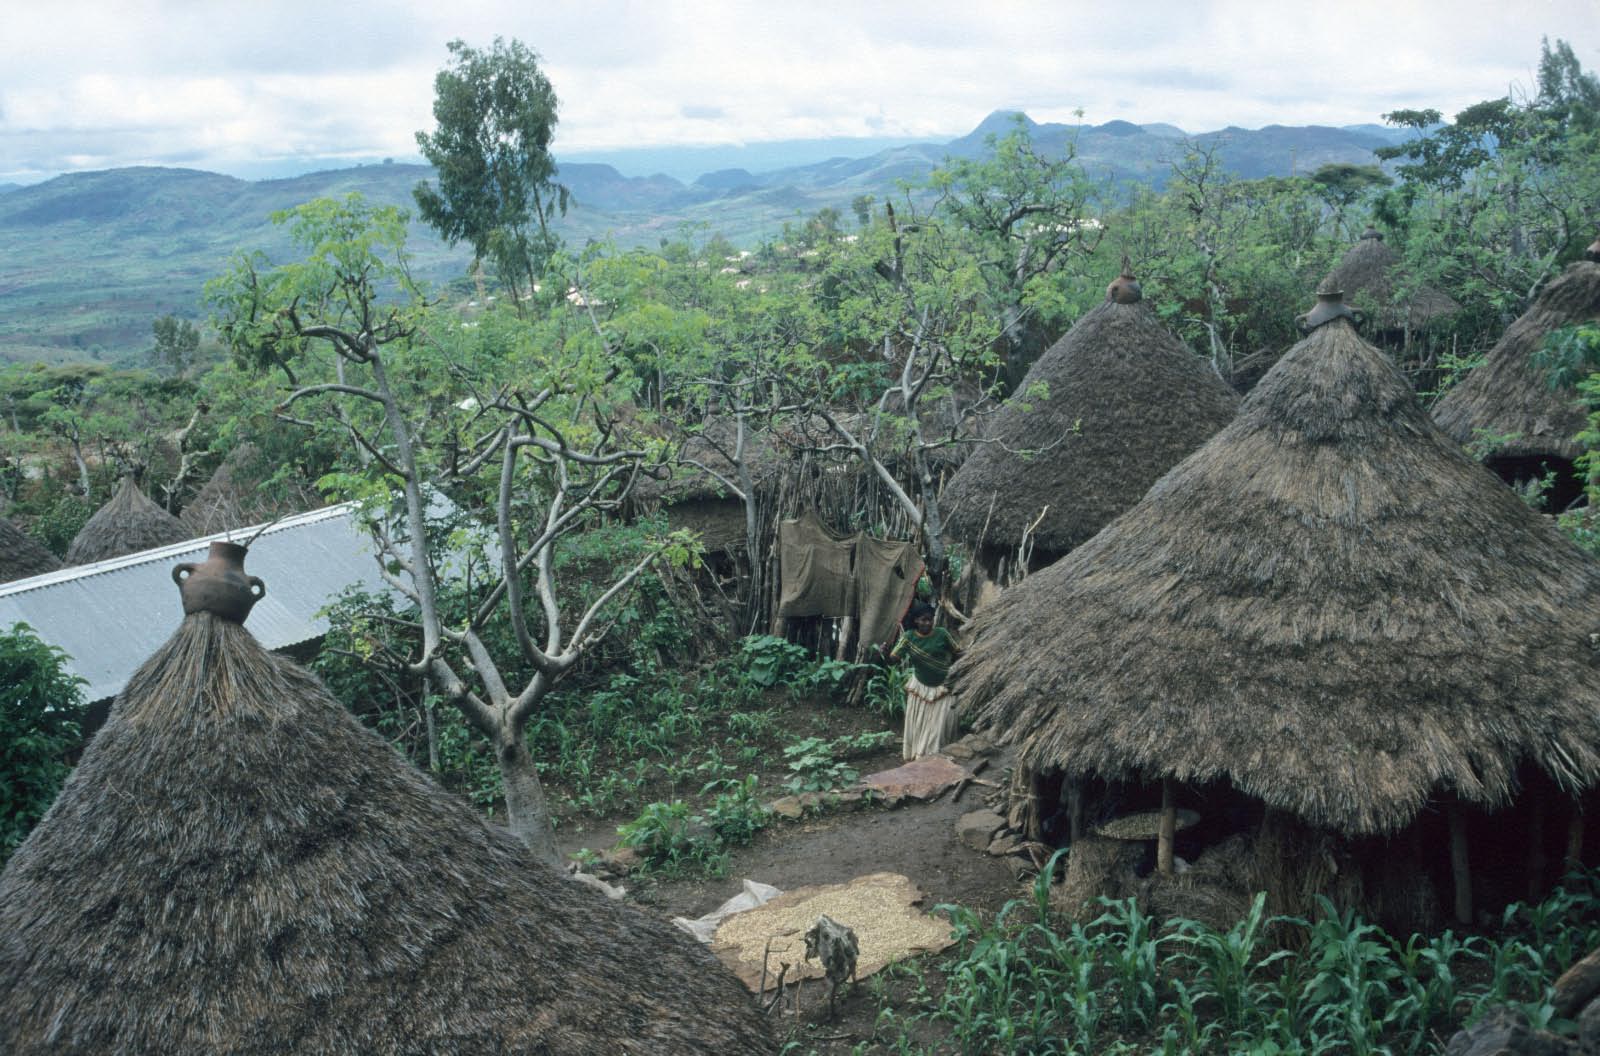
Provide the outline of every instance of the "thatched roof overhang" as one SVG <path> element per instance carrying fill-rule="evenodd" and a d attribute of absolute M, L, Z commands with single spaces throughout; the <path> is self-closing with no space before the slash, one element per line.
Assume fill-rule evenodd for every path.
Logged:
<path fill-rule="evenodd" d="M 507 832 L 491 827 L 355 721 L 309 672 L 262 649 L 243 627 L 198 611 L 137 672 L 54 804 L 0 876 L 0 1051 L 16 1056 L 67 1052 L 201 1054 L 318 1053 L 762 1054 L 776 1051 L 747 992 L 704 948 L 663 920 L 613 902 L 541 865 Z"/>
<path fill-rule="evenodd" d="M 124 477 L 113 497 L 84 524 L 68 548 L 66 564 L 82 565 L 168 545 L 189 539 L 192 534 L 178 519 L 159 507 L 140 490 L 130 475 Z"/>
<path fill-rule="evenodd" d="M 699 432 L 684 441 L 678 453 L 680 464 L 659 468 L 654 476 L 643 476 L 633 485 L 632 498 L 646 507 L 657 508 L 682 503 L 716 500 L 734 496 L 727 483 L 738 484 L 738 468 L 734 461 L 738 440 L 737 424 L 732 418 L 718 417 L 705 422 Z M 757 487 L 771 482 L 783 469 L 783 458 L 767 434 L 753 421 L 745 425 L 743 458 Z"/>
<path fill-rule="evenodd" d="M 1317 825 L 1357 835 L 1400 829 L 1439 788 L 1490 808 L 1510 799 L 1519 765 L 1533 762 L 1567 788 L 1589 787 L 1600 775 L 1600 662 L 1589 636 L 1600 628 L 1600 567 L 1433 426 L 1394 367 L 1341 319 L 1319 327 L 1287 354 L 1246 400 L 1236 420 L 1157 483 L 1143 500 L 1070 556 L 1001 593 L 975 620 L 975 641 L 951 675 L 959 702 L 984 728 L 1017 745 L 1027 765 L 1079 775 L 1224 782 Z"/>
<path fill-rule="evenodd" d="M 1033 365 L 1012 402 L 993 417 L 985 433 L 990 442 L 976 445 L 940 496 L 949 533 L 956 538 L 1013 546 L 1045 507 L 1049 508 L 1033 535 L 1038 548 L 1059 554 L 1078 546 L 1138 500 L 1161 475 L 1204 442 L 1233 417 L 1240 398 L 1211 368 L 1165 329 L 1146 303 L 1106 301 L 1086 314 Z M 1049 388 L 1047 398 L 1029 394 L 1040 382 Z"/>
<path fill-rule="evenodd" d="M 1447 434 L 1464 444 L 1486 435 L 1505 440 L 1496 444 L 1492 455 L 1553 457 L 1574 461 L 1583 449 L 1574 439 L 1587 423 L 1583 403 L 1572 388 L 1552 389 L 1547 376 L 1531 359 L 1554 329 L 1600 318 L 1600 263 L 1580 261 L 1570 265 L 1539 294 L 1530 308 L 1511 324 L 1487 356 L 1486 361 L 1446 394 L 1433 409 L 1434 419 Z"/>
<path fill-rule="evenodd" d="M 24 532 L 8 519 L 0 517 L 0 584 L 53 571 L 60 567 L 60 562 L 49 550 Z"/>
<path fill-rule="evenodd" d="M 1326 276 L 1320 288 L 1343 291 L 1346 301 L 1370 308 L 1374 313 L 1372 322 L 1382 330 L 1416 329 L 1457 312 L 1460 306 L 1450 296 L 1431 286 L 1420 285 L 1403 293 L 1396 290 L 1400 261 L 1376 230 L 1369 228 L 1345 254 L 1338 265 Z"/>

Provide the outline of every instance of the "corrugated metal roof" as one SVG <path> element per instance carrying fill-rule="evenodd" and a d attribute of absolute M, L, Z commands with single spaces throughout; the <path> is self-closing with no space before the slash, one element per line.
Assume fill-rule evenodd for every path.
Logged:
<path fill-rule="evenodd" d="M 121 691 L 131 673 L 172 635 L 183 617 L 180 595 L 170 573 L 179 562 L 203 560 L 212 540 L 245 541 L 255 529 L 217 533 L 179 544 L 0 584 L 0 629 L 21 621 L 31 626 L 43 640 L 66 651 L 71 672 L 87 680 L 85 695 L 90 702 L 110 697 Z M 358 585 L 374 593 L 387 590 L 378 574 L 373 543 L 353 517 L 354 504 L 347 503 L 283 519 L 263 530 L 251 545 L 246 570 L 266 582 L 266 594 L 253 608 L 246 626 L 266 648 L 279 649 L 323 636 L 329 624 L 319 613 L 341 590 Z"/>

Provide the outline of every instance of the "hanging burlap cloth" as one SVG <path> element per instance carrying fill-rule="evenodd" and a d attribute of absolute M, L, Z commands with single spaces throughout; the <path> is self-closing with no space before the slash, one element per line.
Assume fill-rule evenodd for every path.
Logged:
<path fill-rule="evenodd" d="M 913 542 L 874 539 L 862 534 L 857 537 L 855 547 L 855 574 L 859 628 L 858 661 L 866 661 L 870 650 L 893 641 L 900 621 L 910 606 L 923 566 L 919 551 Z"/>
<path fill-rule="evenodd" d="M 796 519 L 782 521 L 779 526 L 779 546 L 781 591 L 778 615 L 782 618 L 817 616 L 840 618 L 852 615 L 854 599 L 852 565 L 855 537 L 837 537 L 810 510 Z"/>

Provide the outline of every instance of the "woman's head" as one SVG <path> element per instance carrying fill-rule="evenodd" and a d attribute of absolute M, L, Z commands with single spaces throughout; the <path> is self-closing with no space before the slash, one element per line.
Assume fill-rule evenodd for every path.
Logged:
<path fill-rule="evenodd" d="M 907 628 L 915 629 L 920 633 L 927 633 L 932 630 L 935 611 L 930 604 L 919 602 L 912 606 L 904 618 L 903 625 Z"/>

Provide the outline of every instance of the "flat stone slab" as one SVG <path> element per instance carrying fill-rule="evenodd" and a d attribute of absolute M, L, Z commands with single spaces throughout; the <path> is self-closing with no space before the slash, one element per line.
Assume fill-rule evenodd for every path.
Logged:
<path fill-rule="evenodd" d="M 977 851 L 987 851 L 993 838 L 1005 825 L 1005 819 L 992 810 L 977 810 L 964 815 L 956 821 L 956 835 L 963 844 Z"/>
<path fill-rule="evenodd" d="M 965 778 L 973 776 L 969 770 L 943 755 L 934 754 L 902 765 L 893 769 L 868 775 L 860 781 L 861 787 L 873 790 L 890 800 L 906 797 L 923 800 L 932 799 Z"/>

